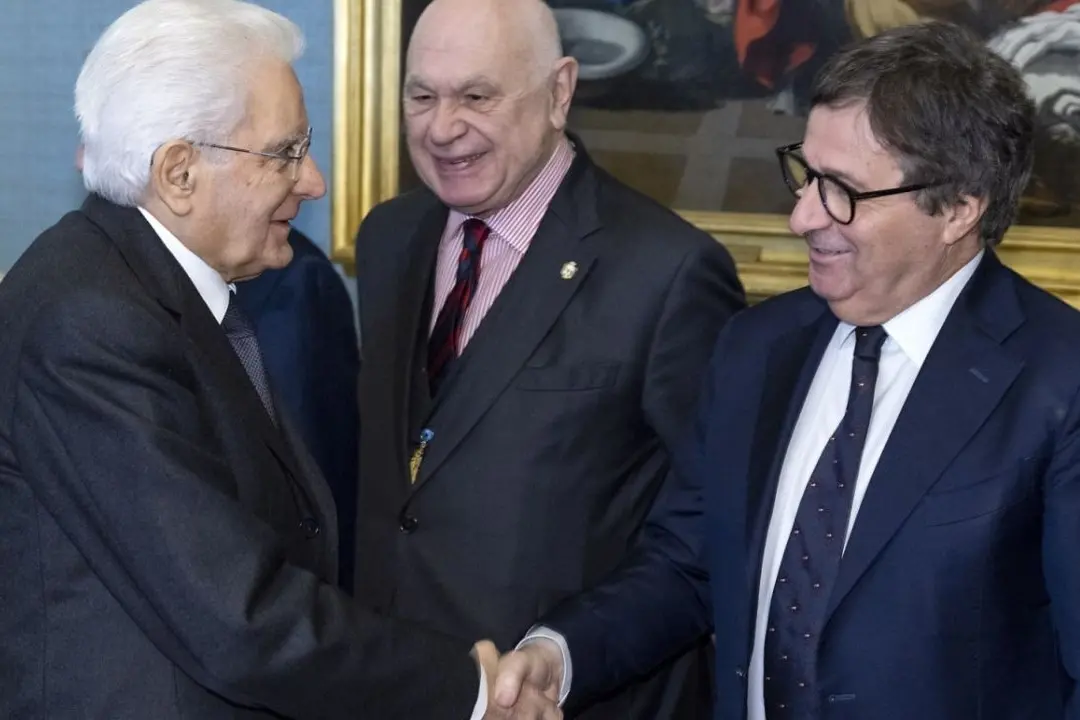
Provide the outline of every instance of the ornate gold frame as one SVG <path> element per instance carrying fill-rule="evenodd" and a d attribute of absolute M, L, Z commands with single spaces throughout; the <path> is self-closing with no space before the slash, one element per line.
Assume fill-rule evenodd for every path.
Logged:
<path fill-rule="evenodd" d="M 354 235 L 368 209 L 398 193 L 400 146 L 400 73 L 402 0 L 334 0 L 334 102 L 331 257 L 352 273 Z M 736 213 L 681 212 L 688 220 L 722 240 L 736 258 L 742 280 L 751 299 L 760 299 L 805 285 L 807 275 L 807 259 L 803 242 L 790 234 L 784 216 Z M 1036 283 L 1080 308 L 1080 230 L 1021 226 L 1011 229 L 999 252 L 1004 261 Z"/>

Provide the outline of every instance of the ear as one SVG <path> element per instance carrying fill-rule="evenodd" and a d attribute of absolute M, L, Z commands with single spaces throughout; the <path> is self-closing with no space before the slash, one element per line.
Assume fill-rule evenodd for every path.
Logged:
<path fill-rule="evenodd" d="M 958 202 L 944 209 L 943 213 L 946 222 L 944 240 L 947 245 L 951 246 L 970 236 L 974 235 L 977 241 L 981 244 L 981 239 L 979 235 L 979 225 L 987 207 L 987 199 L 968 195 L 962 195 Z"/>
<path fill-rule="evenodd" d="M 565 129 L 573 95 L 575 91 L 578 77 L 578 63 L 573 57 L 564 57 L 556 64 L 553 76 L 553 104 L 551 112 L 551 118 L 552 124 L 557 131 Z"/>
<path fill-rule="evenodd" d="M 150 183 L 152 193 L 177 216 L 185 216 L 192 211 L 192 200 L 198 179 L 204 164 L 199 162 L 199 155 L 193 146 L 185 141 L 175 140 L 162 145 L 154 154 L 152 162 Z"/>

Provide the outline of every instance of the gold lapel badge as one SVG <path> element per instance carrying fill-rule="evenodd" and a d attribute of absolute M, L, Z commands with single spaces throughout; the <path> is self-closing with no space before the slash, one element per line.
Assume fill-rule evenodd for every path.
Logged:
<path fill-rule="evenodd" d="M 578 266 L 576 262 L 571 261 L 563 264 L 560 273 L 561 278 L 565 280 L 569 280 L 573 278 L 578 270 Z"/>

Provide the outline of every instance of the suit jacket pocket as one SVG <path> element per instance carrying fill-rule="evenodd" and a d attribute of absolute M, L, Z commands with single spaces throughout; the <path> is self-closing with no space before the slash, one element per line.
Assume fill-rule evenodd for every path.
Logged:
<path fill-rule="evenodd" d="M 526 367 L 518 375 L 515 385 L 520 389 L 530 391 L 577 391 L 606 388 L 614 385 L 618 375 L 620 364 L 611 362 L 600 362 L 561 366 L 555 365 L 543 367 Z"/>
<path fill-rule="evenodd" d="M 1032 477 L 1036 464 L 1029 459 L 1024 459 L 1007 470 L 969 481 L 951 482 L 947 479 L 930 490 L 924 498 L 921 513 L 924 522 L 928 525 L 947 525 L 1002 512 L 1028 498 L 1036 488 Z"/>

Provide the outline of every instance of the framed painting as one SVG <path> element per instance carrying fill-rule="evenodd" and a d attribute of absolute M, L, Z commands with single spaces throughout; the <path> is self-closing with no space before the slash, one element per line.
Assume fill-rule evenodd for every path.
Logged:
<path fill-rule="evenodd" d="M 556 14 L 565 49 L 581 62 L 580 79 L 570 123 L 596 161 L 624 181 L 672 208 L 725 243 L 733 253 L 750 297 L 759 299 L 806 284 L 805 245 L 786 228 L 792 200 L 781 179 L 774 148 L 802 137 L 813 74 L 831 54 L 847 43 L 895 25 L 941 18 L 966 25 L 1022 71 L 1039 109 L 1035 174 L 1023 199 L 1019 220 L 999 249 L 1004 260 L 1037 283 L 1080 308 L 1080 56 L 1080 0 L 569 0 L 548 0 Z M 400 140 L 400 93 L 402 54 L 415 20 L 430 0 L 335 0 L 335 93 L 332 258 L 351 270 L 353 237 L 366 211 L 416 183 Z"/>

